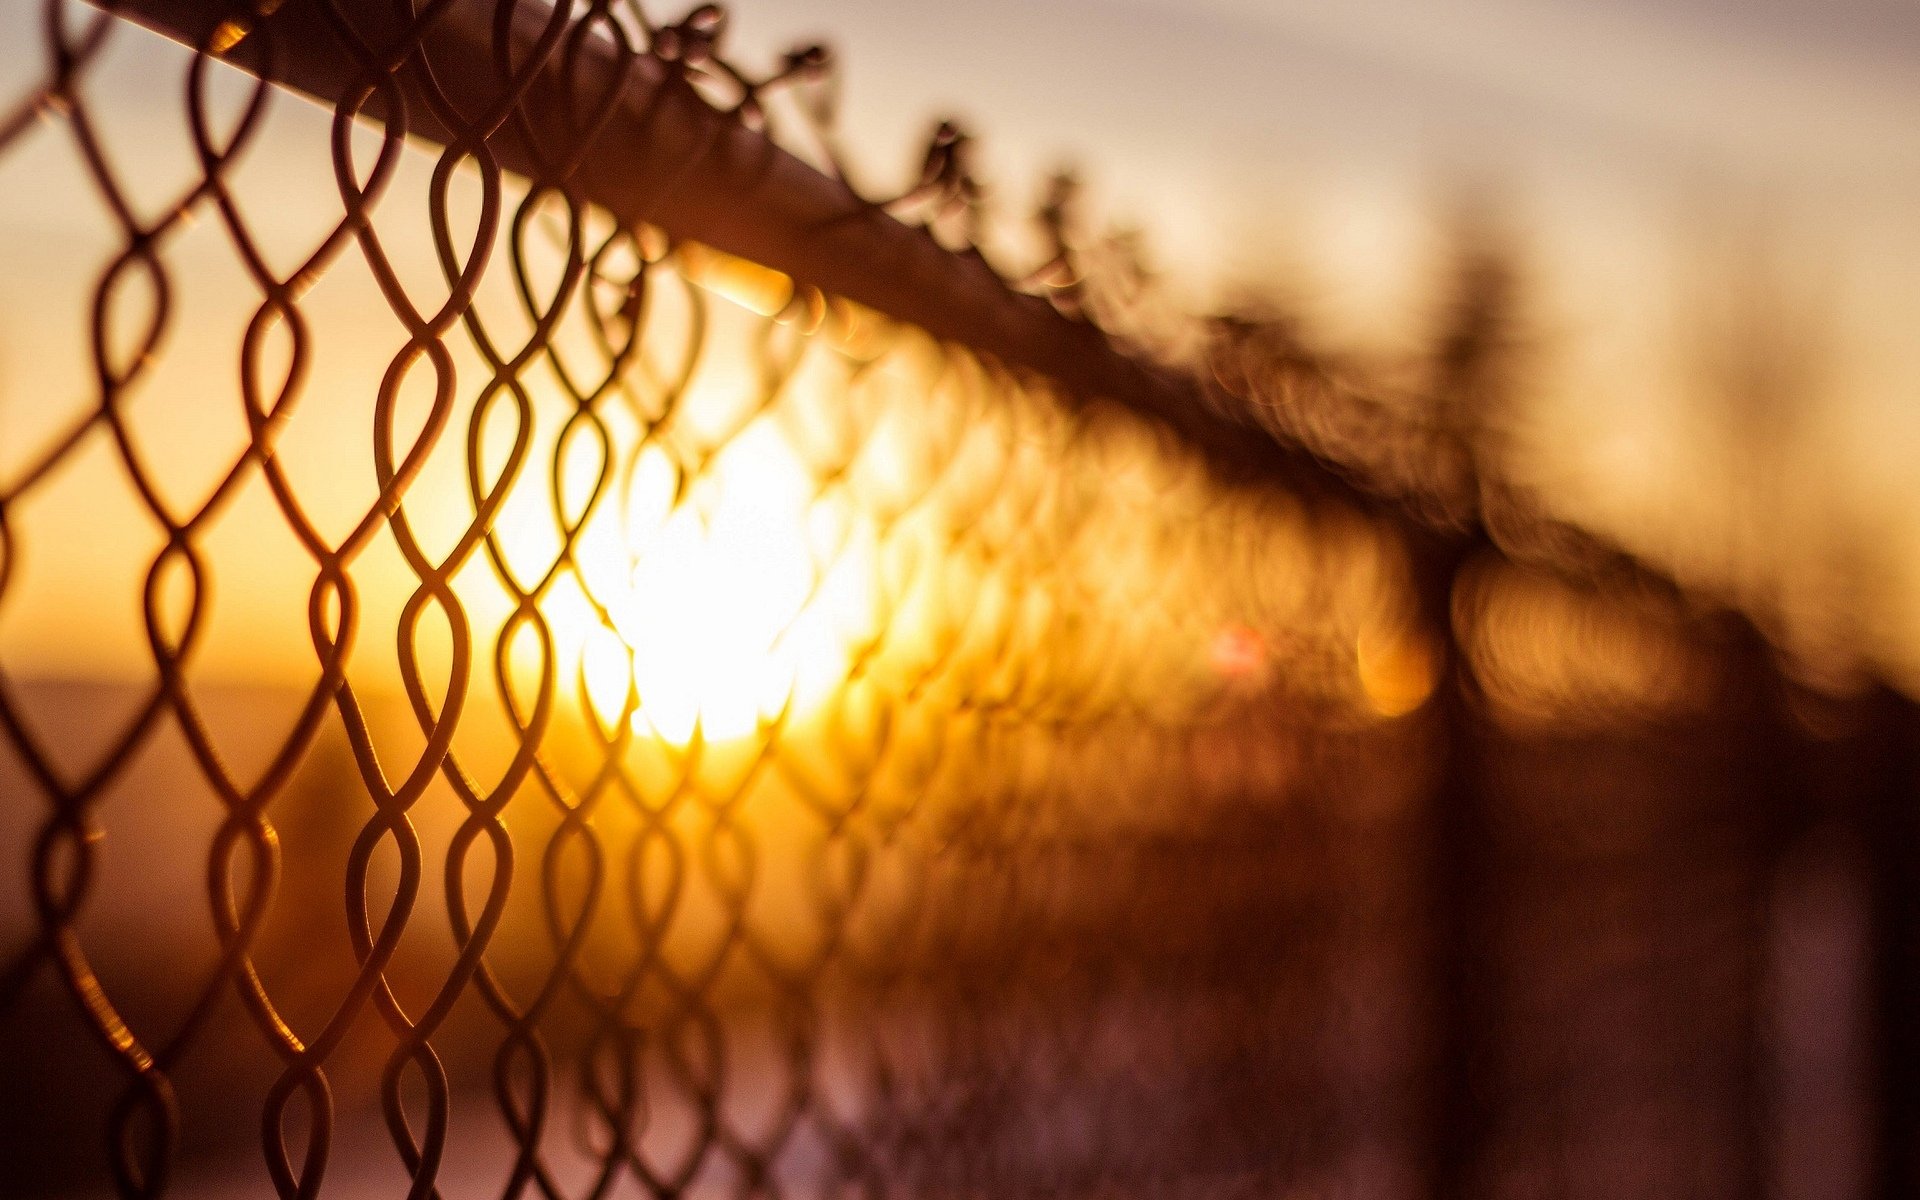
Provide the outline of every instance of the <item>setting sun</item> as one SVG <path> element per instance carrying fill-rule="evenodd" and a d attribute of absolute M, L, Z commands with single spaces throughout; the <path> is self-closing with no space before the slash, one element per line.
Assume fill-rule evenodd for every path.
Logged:
<path fill-rule="evenodd" d="M 846 674 L 851 647 L 871 620 L 867 605 L 872 572 L 858 523 L 842 504 L 814 497 L 810 478 L 773 425 L 760 422 L 738 437 L 682 493 L 681 470 L 657 445 L 642 452 L 630 484 L 624 541 L 626 593 L 608 606 L 619 639 L 595 638 L 585 647 L 588 656 L 614 656 L 618 663 L 588 663 L 593 702 L 603 717 L 620 712 L 626 686 L 618 671 L 629 662 L 638 708 L 632 718 L 635 729 L 681 745 L 699 736 L 723 739 L 744 736 L 783 715 L 800 715 L 823 700 Z"/>

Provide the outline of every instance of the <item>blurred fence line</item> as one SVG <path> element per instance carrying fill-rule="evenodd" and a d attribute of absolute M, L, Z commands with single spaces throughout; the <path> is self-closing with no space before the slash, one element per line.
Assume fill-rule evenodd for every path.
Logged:
<path fill-rule="evenodd" d="M 0 850 L 27 863 L 0 981 L 8 1173 L 31 1195 L 86 1190 L 104 1165 L 120 1195 L 219 1194 L 228 1170 L 287 1195 L 402 1195 L 1793 1195 L 1823 1176 L 1861 1196 L 1917 1192 L 1915 713 L 1886 687 L 1836 700 L 1795 684 L 1756 628 L 1517 493 L 1490 442 L 1510 393 L 1514 287 L 1497 253 L 1468 246 L 1429 361 L 1397 388 L 1309 351 L 1281 321 L 1172 319 L 1139 303 L 1135 263 L 1091 269 L 1066 182 L 1044 200 L 1017 270 L 990 265 L 965 132 L 943 125 L 903 195 L 864 200 L 838 172 L 828 56 L 806 47 L 763 76 L 728 59 L 717 7 L 662 25 L 625 3 L 45 0 L 35 78 L 0 125 L 1 187 L 51 189 L 43 163 L 64 163 L 106 240 L 55 248 L 58 281 L 82 284 L 66 401 L 0 396 L 23 429 L 0 448 L 0 621 L 0 719 L 8 800 Z M 188 134 L 180 187 L 107 134 L 115 113 L 94 88 L 132 19 L 179 41 L 185 94 L 141 86 Z M 138 605 L 117 688 L 60 680 L 74 582 Z M 271 173 L 300 136 L 335 190 L 321 220 Z M 268 699 L 236 699 L 203 667 L 217 652 L 299 680 Z M 219 327 L 188 299 L 209 290 L 229 305 Z M 125 543 L 87 506 L 112 493 Z M 291 116 L 281 86 L 321 102 Z M 81 564 L 75 527 L 105 547 Z"/>

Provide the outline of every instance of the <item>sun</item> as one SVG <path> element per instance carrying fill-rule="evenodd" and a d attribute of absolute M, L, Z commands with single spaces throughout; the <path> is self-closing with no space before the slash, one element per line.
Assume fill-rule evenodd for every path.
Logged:
<path fill-rule="evenodd" d="M 813 479 L 772 421 L 758 421 L 732 439 L 694 479 L 682 479 L 682 467 L 658 444 L 642 450 L 628 484 L 621 542 L 623 586 L 606 604 L 617 640 L 601 637 L 582 649 L 602 662 L 587 662 L 593 706 L 605 717 L 624 708 L 627 669 L 639 704 L 631 719 L 636 731 L 676 744 L 747 737 L 784 715 L 795 718 L 815 708 L 845 680 L 854 647 L 872 628 L 872 531 L 841 498 L 816 495 Z"/>

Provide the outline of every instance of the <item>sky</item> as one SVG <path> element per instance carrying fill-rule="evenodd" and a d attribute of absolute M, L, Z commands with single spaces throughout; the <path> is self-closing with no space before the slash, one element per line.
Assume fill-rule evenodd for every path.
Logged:
<path fill-rule="evenodd" d="M 1920 7 L 1905 0 L 1192 0 L 1051 0 L 965 4 L 748 0 L 735 6 L 729 38 L 745 58 L 820 37 L 839 47 L 848 141 L 879 182 L 899 179 L 932 117 L 955 112 L 980 134 L 991 185 L 1016 210 L 1057 163 L 1081 167 L 1104 218 L 1143 228 L 1159 262 L 1199 306 L 1246 291 L 1279 293 L 1303 308 L 1335 348 L 1400 350 L 1432 303 L 1432 270 L 1458 196 L 1493 197 L 1526 261 L 1541 368 L 1524 428 L 1529 468 L 1563 512 L 1706 574 L 1732 572 L 1755 523 L 1772 532 L 1762 553 L 1775 575 L 1805 578 L 1870 544 L 1876 592 L 1855 617 L 1912 669 L 1920 606 L 1920 495 L 1910 463 L 1920 444 L 1920 331 Z M 1760 412 L 1737 396 L 1700 402 L 1701 327 L 1741 319 L 1746 309 L 1788 324 L 1817 352 L 1801 391 Z M 1767 479 L 1754 496 L 1727 481 L 1729 474 Z"/>
<path fill-rule="evenodd" d="M 1405 350 L 1428 311 L 1452 198 L 1495 196 L 1526 262 L 1540 369 L 1523 415 L 1527 468 L 1563 512 L 1676 562 L 1740 557 L 1736 532 L 1757 522 L 1775 531 L 1766 553 L 1785 575 L 1871 542 L 1876 594 L 1857 602 L 1875 645 L 1920 679 L 1920 488 L 1910 467 L 1920 435 L 1920 120 L 1920 7 L 1905 0 L 1354 0 L 1336 5 L 1295 0 L 744 0 L 731 6 L 730 53 L 767 64 L 796 41 L 828 41 L 839 53 L 845 140 L 862 177 L 880 192 L 904 182 L 934 121 L 955 114 L 976 132 L 992 194 L 1007 211 L 1031 204 L 1051 168 L 1070 163 L 1085 173 L 1095 220 L 1137 226 L 1177 292 L 1196 308 L 1253 290 L 1289 298 L 1334 349 Z M 1779 413 L 1700 404 L 1694 338 L 1701 321 L 1759 285 L 1823 347 L 1813 381 Z M 182 152 L 176 105 L 143 106 L 143 57 L 170 62 L 136 38 L 125 44 L 131 65 L 106 85 L 120 144 L 138 157 Z M 22 255 L 53 254 L 90 211 L 0 191 L 0 223 Z M 4 295 L 15 347 L 55 314 L 28 270 L 15 270 Z M 0 36 L 0 92 L 10 93 L 40 65 L 34 39 Z M 280 194 L 326 208 L 325 159 L 288 153 L 273 160 L 312 185 Z M 18 406 L 19 379 L 0 409 L 0 437 L 43 422 Z M 1762 425 L 1785 444 L 1740 467 L 1735 449 Z M 31 379 L 48 364 L 14 353 L 9 370 Z M 1741 470 L 1768 483 L 1756 493 L 1727 483 Z"/>

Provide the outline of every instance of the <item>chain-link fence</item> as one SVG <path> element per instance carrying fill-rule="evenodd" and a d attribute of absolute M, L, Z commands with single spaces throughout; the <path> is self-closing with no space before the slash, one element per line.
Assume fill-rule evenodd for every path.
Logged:
<path fill-rule="evenodd" d="M 5 1174 L 22 1192 L 304 1196 L 1761 1194 L 1782 1122 L 1769 997 L 1780 874 L 1809 812 L 1790 752 L 1764 648 L 1596 542 L 1545 522 L 1483 474 L 1466 411 L 1498 389 L 1498 273 L 1476 265 L 1415 411 L 1302 350 L 1279 324 L 1179 321 L 1148 307 L 1126 261 L 1094 271 L 1063 181 L 1024 226 L 991 226 L 960 130 L 936 132 L 914 185 L 884 202 L 857 198 L 840 171 L 828 56 L 812 47 L 757 75 L 723 57 L 716 8 L 662 26 L 626 3 L 141 0 L 97 9 L 51 0 L 19 10 L 0 163 L 10 261 L 0 355 L 0 849 L 26 868 L 1 902 Z"/>

